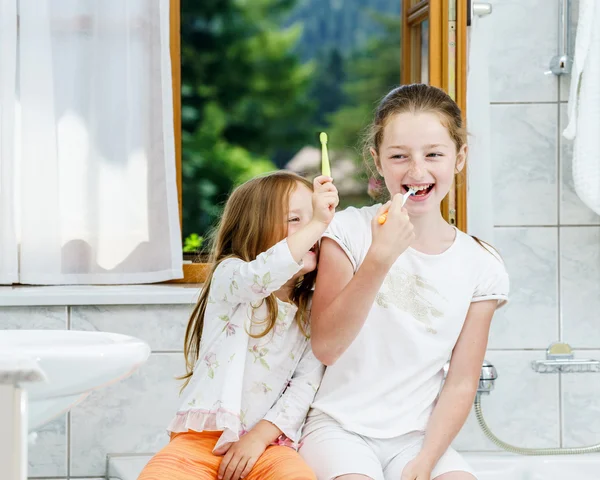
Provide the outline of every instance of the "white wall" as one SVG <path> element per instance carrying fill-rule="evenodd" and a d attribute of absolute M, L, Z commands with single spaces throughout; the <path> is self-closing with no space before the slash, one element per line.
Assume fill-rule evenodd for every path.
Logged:
<path fill-rule="evenodd" d="M 576 446 L 597 443 L 600 439 L 600 374 L 543 375 L 533 372 L 529 365 L 532 360 L 543 359 L 547 345 L 560 339 L 575 348 L 577 357 L 600 358 L 600 218 L 584 206 L 574 193 L 571 176 L 571 144 L 561 136 L 567 122 L 566 113 L 569 79 L 543 75 L 558 47 L 558 0 L 494 0 L 492 16 L 487 17 L 493 39 L 489 53 L 489 86 L 491 101 L 491 155 L 494 231 L 494 241 L 505 259 L 511 278 L 511 303 L 496 315 L 492 328 L 487 358 L 495 364 L 499 372 L 495 391 L 483 400 L 484 413 L 492 430 L 505 441 L 528 447 Z M 458 438 L 454 446 L 464 450 L 498 450 L 482 435 L 473 415 Z M 577 17 L 577 1 L 573 0 L 571 34 L 573 44 Z"/>

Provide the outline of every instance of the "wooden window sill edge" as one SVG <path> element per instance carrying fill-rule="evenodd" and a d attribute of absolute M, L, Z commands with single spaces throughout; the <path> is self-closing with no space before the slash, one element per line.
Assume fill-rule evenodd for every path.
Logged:
<path fill-rule="evenodd" d="M 196 285 L 204 283 L 209 272 L 211 264 L 207 263 L 186 263 L 182 264 L 184 277 L 181 279 L 175 279 L 164 283 L 166 284 L 194 284 Z"/>

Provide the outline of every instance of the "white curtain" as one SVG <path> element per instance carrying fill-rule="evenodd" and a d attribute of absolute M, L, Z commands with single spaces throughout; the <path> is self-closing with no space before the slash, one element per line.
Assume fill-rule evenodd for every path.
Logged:
<path fill-rule="evenodd" d="M 494 230 L 493 205 L 493 189 L 491 160 L 491 142 L 489 77 L 490 17 L 480 17 L 473 15 L 472 22 L 468 34 L 468 65 L 467 88 L 467 126 L 470 136 L 469 143 L 467 209 L 468 214 L 467 225 L 468 233 L 489 242 L 493 242 Z"/>
<path fill-rule="evenodd" d="M 1 254 L 13 252 L 11 262 L 0 261 L 2 282 L 17 280 L 9 274 L 19 245 L 19 282 L 35 284 L 111 284 L 156 282 L 182 277 L 182 258 L 175 167 L 171 72 L 169 49 L 169 0 L 18 0 L 19 20 L 16 78 L 16 124 L 14 156 L 4 144 L 4 108 L 2 120 L 2 185 L 9 184 L 6 195 L 10 195 L 10 181 L 4 179 L 5 168 L 13 180 L 14 199 L 6 214 L 4 187 L 2 199 L 2 227 L 13 218 L 15 227 L 12 238 L 2 235 Z M 6 88 L 3 77 L 2 102 Z M 2 54 L 8 48 L 2 41 Z M 9 4 L 17 0 L 0 0 Z"/>

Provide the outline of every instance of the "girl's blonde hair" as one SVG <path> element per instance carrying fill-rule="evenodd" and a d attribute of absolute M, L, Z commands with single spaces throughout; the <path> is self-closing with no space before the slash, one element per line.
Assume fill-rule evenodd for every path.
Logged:
<path fill-rule="evenodd" d="M 199 355 L 202 332 L 207 305 L 214 272 L 222 261 L 229 258 L 238 258 L 247 262 L 251 261 L 287 236 L 287 217 L 290 194 L 301 184 L 313 191 L 313 185 L 306 179 L 294 173 L 285 171 L 277 171 L 248 181 L 235 189 L 227 200 L 220 222 L 212 239 L 210 258 L 211 268 L 197 303 L 190 317 L 184 340 L 184 353 L 186 360 L 186 374 L 178 378 L 184 381 L 182 391 L 189 382 Z M 296 321 L 305 335 L 308 331 L 308 307 L 310 295 L 316 278 L 316 270 L 301 277 L 294 289 L 290 300 L 297 306 Z M 266 327 L 262 333 L 251 336 L 258 338 L 268 334 L 273 328 L 277 319 L 278 307 L 275 295 L 271 294 L 264 299 L 268 314 L 265 320 Z"/>

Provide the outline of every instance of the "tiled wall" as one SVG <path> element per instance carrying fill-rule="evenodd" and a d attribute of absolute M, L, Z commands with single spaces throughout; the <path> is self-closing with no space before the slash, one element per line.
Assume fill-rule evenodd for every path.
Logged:
<path fill-rule="evenodd" d="M 0 329 L 55 329 L 96 330 L 127 334 L 143 339 L 152 347 L 152 353 L 148 361 L 131 377 L 91 395 L 70 413 L 43 427 L 38 433 L 36 444 L 30 449 L 29 468 L 30 477 L 60 479 L 85 478 L 89 480 L 106 475 L 106 456 L 110 453 L 154 453 L 167 442 L 166 427 L 178 406 L 178 382 L 173 378 L 184 372 L 182 342 L 186 323 L 192 307 L 185 305 L 154 305 L 150 306 L 89 306 L 39 308 L 35 307 L 0 307 Z"/>
<path fill-rule="evenodd" d="M 494 363 L 499 373 L 495 391 L 482 401 L 485 418 L 494 432 L 505 441 L 528 447 L 576 446 L 600 442 L 600 374 L 543 375 L 536 373 L 530 368 L 530 361 L 544 358 L 546 346 L 559 339 L 570 344 L 576 351 L 576 356 L 600 359 L 600 217 L 583 205 L 574 192 L 571 175 L 572 144 L 561 136 L 566 125 L 569 77 L 544 76 L 550 60 L 557 52 L 559 0 L 495 0 L 489 21 L 494 39 L 489 57 L 490 61 L 491 118 L 495 232 L 494 242 L 503 255 L 511 277 L 511 303 L 496 315 L 492 328 L 487 359 Z M 482 435 L 473 414 L 454 445 L 463 450 L 498 450 Z M 571 37 L 573 41 L 577 16 L 577 0 L 572 0 Z"/>

